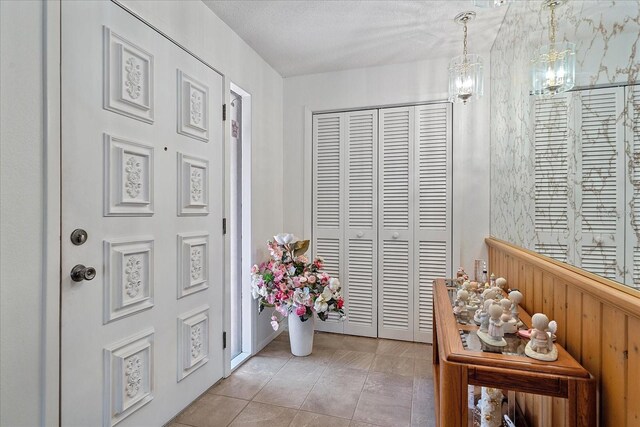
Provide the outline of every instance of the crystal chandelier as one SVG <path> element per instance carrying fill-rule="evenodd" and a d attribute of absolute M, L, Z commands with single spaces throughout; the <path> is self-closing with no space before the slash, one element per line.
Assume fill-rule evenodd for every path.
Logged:
<path fill-rule="evenodd" d="M 556 30 L 555 9 L 567 0 L 546 0 L 543 5 L 544 8 L 548 8 L 550 12 L 549 44 L 541 46 L 538 48 L 532 61 L 532 93 L 536 95 L 552 95 L 570 90 L 574 86 L 575 72 L 575 44 L 568 42 L 556 42 Z"/>
<path fill-rule="evenodd" d="M 453 21 L 464 26 L 464 33 L 463 54 L 452 59 L 449 65 L 449 102 L 461 102 L 466 104 L 469 99 L 482 97 L 483 93 L 483 64 L 482 59 L 479 55 L 467 53 L 467 23 L 475 17 L 475 12 L 464 12 L 457 15 Z"/>

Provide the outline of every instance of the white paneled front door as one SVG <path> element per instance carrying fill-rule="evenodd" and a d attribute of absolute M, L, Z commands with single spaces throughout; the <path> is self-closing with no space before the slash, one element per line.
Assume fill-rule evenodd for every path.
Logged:
<path fill-rule="evenodd" d="M 223 77 L 116 5 L 106 2 L 62 2 L 62 216 L 61 423 L 68 426 L 163 425 L 223 375 L 222 347 L 223 243 L 222 226 L 224 167 L 224 153 L 222 119 Z M 86 239 L 79 233 L 71 234 L 76 229 L 86 230 Z"/>

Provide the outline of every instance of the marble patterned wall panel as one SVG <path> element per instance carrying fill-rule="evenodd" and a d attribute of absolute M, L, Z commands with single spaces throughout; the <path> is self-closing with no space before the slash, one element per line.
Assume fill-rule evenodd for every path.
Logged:
<path fill-rule="evenodd" d="M 534 250 L 542 243 L 534 228 L 535 214 L 535 170 L 530 91 L 530 65 L 534 50 L 540 45 L 548 43 L 549 11 L 542 8 L 541 1 L 516 1 L 511 3 L 490 54 L 491 68 L 491 234 L 500 239 Z M 579 1 L 573 0 L 557 9 L 558 39 L 576 43 L 576 87 L 585 88 L 610 84 L 632 84 L 638 82 L 640 51 L 640 1 Z"/>

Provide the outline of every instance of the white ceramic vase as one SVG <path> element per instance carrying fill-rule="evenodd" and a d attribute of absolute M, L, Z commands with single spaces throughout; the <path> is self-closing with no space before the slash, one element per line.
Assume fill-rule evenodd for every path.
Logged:
<path fill-rule="evenodd" d="M 315 315 L 303 322 L 297 314 L 291 313 L 288 317 L 288 329 L 290 341 L 291 351 L 294 356 L 308 356 L 312 351 L 313 346 L 314 330 Z"/>

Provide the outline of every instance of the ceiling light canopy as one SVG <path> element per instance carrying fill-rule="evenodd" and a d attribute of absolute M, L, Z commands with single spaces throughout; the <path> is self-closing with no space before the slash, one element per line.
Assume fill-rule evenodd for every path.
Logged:
<path fill-rule="evenodd" d="M 474 12 L 462 12 L 455 17 L 454 21 L 463 26 L 464 30 L 463 54 L 452 59 L 449 65 L 449 101 L 456 103 L 461 102 L 465 104 L 471 99 L 480 98 L 483 94 L 483 62 L 481 57 L 476 54 L 468 54 L 467 49 L 467 23 L 476 17 Z"/>
<path fill-rule="evenodd" d="M 474 0 L 474 5 L 478 7 L 488 8 L 492 8 L 499 7 L 511 2 L 511 0 Z"/>
<path fill-rule="evenodd" d="M 541 46 L 536 50 L 535 55 L 532 61 L 531 73 L 532 77 L 532 93 L 536 95 L 552 95 L 570 90 L 574 86 L 575 76 L 575 44 L 570 42 L 556 42 L 556 24 L 555 9 L 565 3 L 567 0 L 546 0 L 543 4 L 543 8 L 548 8 L 550 13 L 549 44 Z"/>

